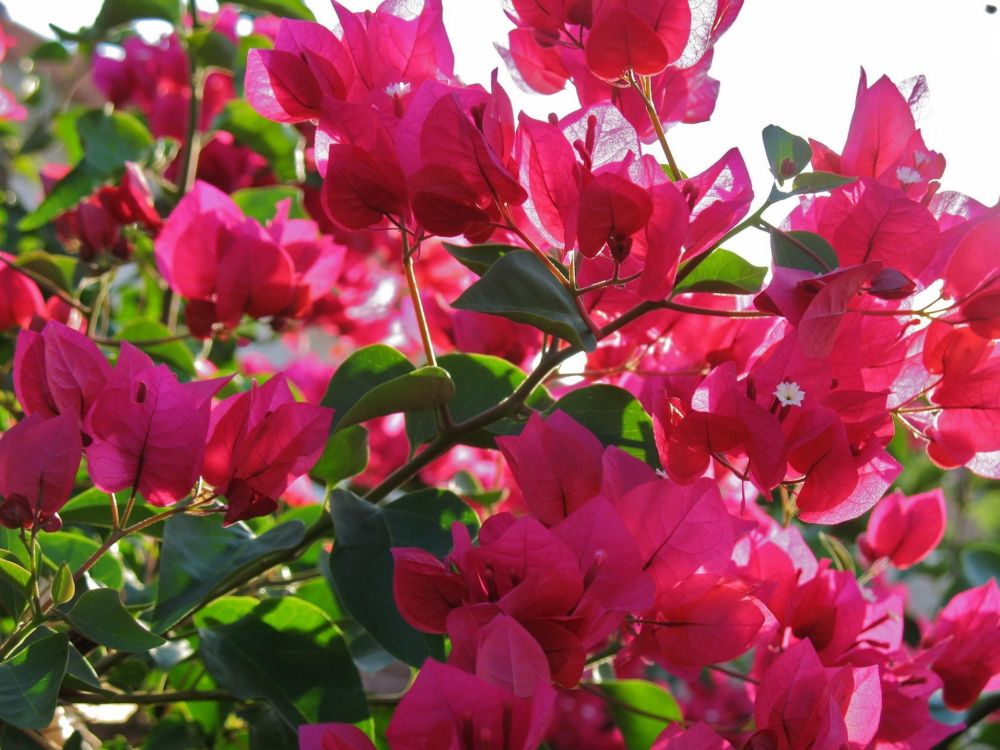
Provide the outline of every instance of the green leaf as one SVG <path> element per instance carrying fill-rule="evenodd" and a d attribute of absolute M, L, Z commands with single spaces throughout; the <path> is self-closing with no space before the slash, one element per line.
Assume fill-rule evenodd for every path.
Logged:
<path fill-rule="evenodd" d="M 92 487 L 72 498 L 58 513 L 65 524 L 95 526 L 105 528 L 112 528 L 112 523 L 109 494 Z M 159 509 L 147 503 L 140 498 L 136 498 L 129 521 L 136 522 L 146 520 L 157 513 Z M 157 525 L 144 529 L 143 534 L 161 535 L 161 525 Z"/>
<path fill-rule="evenodd" d="M 490 243 L 471 246 L 462 246 L 444 242 L 443 245 L 447 252 L 464 266 L 481 277 L 500 258 L 507 254 L 522 249 L 514 246 Z"/>
<path fill-rule="evenodd" d="M 246 100 L 234 99 L 229 101 L 214 122 L 215 127 L 232 133 L 238 141 L 267 159 L 279 180 L 286 181 L 300 181 L 304 179 L 301 149 L 303 141 L 298 131 L 290 125 L 272 121 L 259 115 Z"/>
<path fill-rule="evenodd" d="M 328 439 L 321 456 L 310 472 L 311 478 L 333 486 L 342 480 L 359 474 L 366 468 L 369 457 L 368 430 L 359 425 L 355 425 L 334 433 Z"/>
<path fill-rule="evenodd" d="M 154 144 L 152 135 L 139 119 L 126 113 L 89 110 L 74 120 L 83 159 L 51 189 L 38 207 L 19 222 L 18 227 L 21 231 L 30 231 L 42 227 L 89 195 L 104 182 L 119 177 L 126 161 L 142 162 L 148 157 Z"/>
<path fill-rule="evenodd" d="M 140 19 L 161 19 L 176 24 L 179 20 L 179 3 L 175 0 L 105 0 L 94 23 L 94 28 L 103 31 Z"/>
<path fill-rule="evenodd" d="M 706 292 L 720 294 L 753 294 L 760 291 L 767 269 L 753 265 L 735 253 L 719 248 L 714 251 L 674 288 L 673 293 L 692 292 Z"/>
<path fill-rule="evenodd" d="M 50 280 L 65 291 L 72 291 L 74 287 L 74 278 L 77 266 L 77 260 L 69 256 L 61 255 L 54 255 L 41 250 L 34 250 L 17 255 L 16 265 L 23 268 L 27 268 Z"/>
<path fill-rule="evenodd" d="M 160 343 L 144 343 L 172 337 L 171 332 L 166 326 L 158 321 L 146 319 L 138 319 L 127 322 L 119 331 L 118 339 L 135 344 L 156 361 L 167 364 L 190 376 L 195 375 L 195 365 L 194 356 L 188 348 L 180 341 L 168 341 Z"/>
<path fill-rule="evenodd" d="M 151 629 L 155 632 L 163 632 L 178 622 L 213 593 L 225 589 L 227 582 L 244 566 L 278 552 L 290 550 L 302 541 L 305 531 L 304 525 L 299 520 L 280 524 L 256 538 L 245 524 L 238 523 L 224 528 L 219 517 L 202 517 L 183 514 L 170 518 L 165 525 L 160 561 L 160 576 Z"/>
<path fill-rule="evenodd" d="M 558 400 L 548 411 L 562 410 L 593 433 L 606 446 L 617 446 L 655 468 L 660 468 L 659 455 L 654 441 L 652 420 L 635 397 L 624 389 L 606 384 L 598 384 L 572 391 Z"/>
<path fill-rule="evenodd" d="M 235 67 L 237 47 L 229 38 L 219 32 L 204 28 L 199 28 L 191 33 L 187 39 L 188 48 L 198 65 L 203 68 L 214 67 L 231 70 Z"/>
<path fill-rule="evenodd" d="M 527 377 L 524 372 L 504 359 L 488 355 L 459 353 L 445 355 L 439 358 L 439 365 L 449 372 L 455 385 L 455 394 L 448 404 L 449 414 L 455 422 L 465 421 L 494 406 L 512 394 Z M 424 411 L 407 413 L 407 433 L 411 446 L 415 447 L 432 439 L 436 432 L 435 414 Z M 463 442 L 480 447 L 495 447 L 490 431 L 491 427 L 486 430 L 466 437 Z M 527 404 L 543 408 L 553 403 L 545 387 L 538 387 L 527 400 Z M 493 431 L 503 433 L 512 431 L 500 424 L 493 426 Z"/>
<path fill-rule="evenodd" d="M 797 175 L 792 182 L 792 191 L 784 192 L 773 186 L 767 202 L 772 203 L 794 196 L 824 192 L 828 192 L 856 181 L 857 177 L 847 177 L 828 172 L 817 171 Z"/>
<path fill-rule="evenodd" d="M 44 558 L 53 569 L 57 569 L 64 562 L 74 570 L 83 565 L 101 547 L 100 543 L 88 537 L 72 532 L 62 531 L 41 535 L 39 539 Z M 111 588 L 120 588 L 124 583 L 121 565 L 109 554 L 104 554 L 90 570 L 90 576 Z"/>
<path fill-rule="evenodd" d="M 67 564 L 63 562 L 59 566 L 52 580 L 51 589 L 51 594 L 53 601 L 56 605 L 63 605 L 72 600 L 76 594 L 76 587 L 73 572 Z"/>
<path fill-rule="evenodd" d="M 116 650 L 130 652 L 143 652 L 162 645 L 167 641 L 151 632 L 134 618 L 123 605 L 119 593 L 110 589 L 93 589 L 83 593 L 66 616 L 71 625 L 78 631 L 92 641 Z"/>
<path fill-rule="evenodd" d="M 769 125 L 763 129 L 762 136 L 765 150 L 772 174 L 779 183 L 798 175 L 810 162 L 812 155 L 812 150 L 808 142 L 776 125 Z"/>
<path fill-rule="evenodd" d="M 68 638 L 61 633 L 36 639 L 0 666 L 0 721 L 22 728 L 33 729 L 44 729 L 50 724 L 56 708 L 58 693 L 68 663 Z"/>
<path fill-rule="evenodd" d="M 50 40 L 37 45 L 32 51 L 29 56 L 34 62 L 54 62 L 61 63 L 69 61 L 72 56 L 68 49 L 62 44 L 55 40 Z"/>
<path fill-rule="evenodd" d="M 346 359 L 332 377 L 322 404 L 334 409 L 333 432 L 376 417 L 398 412 L 415 411 L 437 407 L 447 402 L 454 393 L 454 385 L 447 371 L 439 367 L 424 367 L 417 369 L 401 353 L 389 346 L 377 344 L 359 350 Z"/>
<path fill-rule="evenodd" d="M 318 607 L 292 596 L 261 601 L 247 616 L 229 624 L 199 628 L 202 658 L 208 670 L 219 683 L 240 698 L 266 700 L 292 728 L 308 723 L 360 721 L 368 716 L 368 706 L 359 676 L 341 633 Z"/>
<path fill-rule="evenodd" d="M 237 4 L 249 10 L 253 10 L 282 17 L 314 21 L 315 17 L 302 0 L 237 0 Z"/>
<path fill-rule="evenodd" d="M 497 315 L 532 326 L 561 338 L 588 352 L 596 349 L 596 339 L 582 318 L 570 293 L 535 255 L 527 251 L 514 251 L 505 254 L 489 267 L 484 275 L 452 303 L 452 308 Z"/>
<path fill-rule="evenodd" d="M 965 546 L 961 552 L 961 558 L 963 571 L 966 578 L 973 587 L 981 586 L 991 580 L 1000 579 L 1000 544 L 985 542 L 981 543 L 972 543 Z"/>
<path fill-rule="evenodd" d="M 808 231 L 796 230 L 787 232 L 772 231 L 770 241 L 773 261 L 776 266 L 805 270 L 818 274 L 823 274 L 839 266 L 839 260 L 833 247 L 820 235 Z M 826 266 L 825 268 L 816 258 L 821 259 Z M 808 252 L 799 246 L 805 246 Z"/>
<path fill-rule="evenodd" d="M 683 717 L 680 707 L 672 695 L 660 685 L 642 680 L 616 680 L 601 683 L 599 687 L 610 698 L 608 705 L 621 732 L 628 750 L 648 750 L 658 735 L 671 723 L 681 721 Z"/>
<path fill-rule="evenodd" d="M 274 185 L 265 187 L 245 188 L 235 192 L 230 196 L 244 214 L 264 224 L 273 219 L 277 212 L 277 205 L 284 200 L 291 200 L 291 206 L 289 214 L 289 218 L 307 218 L 303 205 L 302 190 L 296 186 L 284 185 Z"/>
<path fill-rule="evenodd" d="M 0 578 L 4 579 L 22 590 L 26 591 L 31 579 L 30 572 L 16 563 L 0 556 Z"/>
<path fill-rule="evenodd" d="M 336 541 L 328 563 L 338 599 L 356 621 L 361 625 L 390 653 L 409 664 L 419 666 L 433 651 L 441 655 L 441 638 L 420 633 L 405 622 L 395 607 L 392 588 L 393 576 L 392 547 L 420 547 L 439 557 L 444 557 L 451 549 L 450 526 L 455 521 L 464 523 L 474 535 L 479 525 L 474 511 L 451 492 L 430 489 L 405 496 L 383 507 L 373 505 L 344 490 L 337 490 L 332 493 L 331 505 Z"/>

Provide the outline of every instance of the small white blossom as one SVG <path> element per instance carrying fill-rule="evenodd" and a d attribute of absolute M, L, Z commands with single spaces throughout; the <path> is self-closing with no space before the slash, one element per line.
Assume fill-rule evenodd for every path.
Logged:
<path fill-rule="evenodd" d="M 411 84 L 407 82 L 395 82 L 385 87 L 384 91 L 389 97 L 398 96 L 402 96 L 409 92 Z"/>
<path fill-rule="evenodd" d="M 899 166 L 896 171 L 896 177 L 903 185 L 915 184 L 920 182 L 924 179 L 918 170 L 908 166 Z"/>
<path fill-rule="evenodd" d="M 802 406 L 805 397 L 805 393 L 796 382 L 784 381 L 777 385 L 774 395 L 782 406 Z"/>

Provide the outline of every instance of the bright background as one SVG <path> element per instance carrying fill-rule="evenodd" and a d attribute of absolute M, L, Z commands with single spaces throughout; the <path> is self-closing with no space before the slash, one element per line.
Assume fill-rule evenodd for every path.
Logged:
<path fill-rule="evenodd" d="M 772 122 L 798 135 L 815 137 L 839 152 L 845 140 L 861 66 L 866 68 L 870 82 L 885 74 L 898 81 L 923 73 L 930 85 L 930 104 L 919 120 L 928 146 L 943 153 L 948 162 L 942 189 L 961 191 L 991 206 L 1000 199 L 1000 13 L 989 15 L 982 0 L 748 0 L 738 20 L 717 46 L 712 75 L 723 83 L 712 122 L 675 128 L 668 135 L 679 164 L 688 174 L 703 170 L 734 144 L 744 153 L 759 196 L 767 195 L 769 177 L 760 142 L 760 130 Z M 577 105 L 570 91 L 547 97 L 520 92 L 507 74 L 492 45 L 505 42 L 510 23 L 503 13 L 501 0 L 444 0 L 445 22 L 455 51 L 457 72 L 465 82 L 488 83 L 492 68 L 501 67 L 501 81 L 518 107 L 535 116 L 567 113 Z M 72 30 L 94 19 L 101 0 L 4 0 L 11 18 L 46 35 L 49 21 Z M 334 13 L 328 0 L 306 0 L 321 22 L 335 26 Z M 377 0 L 343 0 L 352 11 L 375 7 Z M 199 0 L 199 6 L 212 11 L 215 3 Z"/>

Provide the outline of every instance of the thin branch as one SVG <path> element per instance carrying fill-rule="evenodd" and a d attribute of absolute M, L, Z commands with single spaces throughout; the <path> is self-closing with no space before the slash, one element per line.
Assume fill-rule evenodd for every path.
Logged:
<path fill-rule="evenodd" d="M 12 270 L 25 276 L 67 304 L 85 315 L 89 315 L 92 309 L 74 298 L 51 280 L 29 268 L 20 266 L 12 259 L 0 253 L 0 261 L 4 262 Z"/>
<path fill-rule="evenodd" d="M 187 690 L 179 691 L 117 693 L 110 692 L 92 694 L 80 691 L 70 690 L 63 690 L 60 694 L 61 698 L 70 702 L 87 705 L 124 704 L 150 705 L 186 702 L 240 701 L 240 699 L 228 692 L 219 690 L 207 691 Z"/>

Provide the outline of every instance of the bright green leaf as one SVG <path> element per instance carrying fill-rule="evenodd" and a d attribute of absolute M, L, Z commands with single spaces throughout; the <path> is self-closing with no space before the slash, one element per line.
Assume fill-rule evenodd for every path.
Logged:
<path fill-rule="evenodd" d="M 5 579 L 15 586 L 25 591 L 30 583 L 31 577 L 29 571 L 12 561 L 0 557 L 0 578 Z"/>
<path fill-rule="evenodd" d="M 199 628 L 201 654 L 207 669 L 220 684 L 241 698 L 267 700 L 291 728 L 308 723 L 359 721 L 368 716 L 368 708 L 361 682 L 341 633 L 320 609 L 300 599 L 288 596 L 262 601 L 245 617 L 227 624 Z"/>
<path fill-rule="evenodd" d="M 637 399 L 627 391 L 619 387 L 603 384 L 598 384 L 572 391 L 561 398 L 547 411 L 562 410 L 593 433 L 606 446 L 617 446 L 655 468 L 661 467 L 653 435 L 653 422 Z"/>
<path fill-rule="evenodd" d="M 452 308 L 497 315 L 532 326 L 561 338 L 588 352 L 596 349 L 596 339 L 580 315 L 572 295 L 536 256 L 526 251 L 513 251 L 505 254 L 489 267 L 484 275 L 452 303 Z"/>
<path fill-rule="evenodd" d="M 299 187 L 287 185 L 274 185 L 264 187 L 244 188 L 233 193 L 231 197 L 238 207 L 248 216 L 263 224 L 273 219 L 277 212 L 278 204 L 284 200 L 291 200 L 289 218 L 307 218 L 302 202 L 302 192 Z"/>
<path fill-rule="evenodd" d="M 180 341 L 162 341 L 171 338 L 171 332 L 166 326 L 158 321 L 142 319 L 128 321 L 119 331 L 118 339 L 135 344 L 155 360 L 169 365 L 190 376 L 195 374 L 194 354 Z"/>
<path fill-rule="evenodd" d="M 720 248 L 715 250 L 704 260 L 700 262 L 690 274 L 674 287 L 673 293 L 692 292 L 706 292 L 720 294 L 753 294 L 760 291 L 767 269 L 753 265 L 735 253 Z"/>
<path fill-rule="evenodd" d="M 82 566 L 101 546 L 99 542 L 75 532 L 60 531 L 52 533 L 40 535 L 39 540 L 44 558 L 53 569 L 57 569 L 64 562 L 71 568 L 75 570 Z M 111 588 L 120 588 L 124 581 L 120 563 L 111 555 L 105 553 L 90 570 L 90 576 Z"/>
<path fill-rule="evenodd" d="M 76 630 L 94 642 L 120 651 L 133 652 L 143 652 L 162 645 L 167 641 L 152 633 L 134 618 L 122 604 L 119 592 L 108 589 L 94 589 L 83 593 L 77 600 L 73 607 L 67 614 L 67 618 Z"/>
<path fill-rule="evenodd" d="M 342 480 L 361 473 L 367 466 L 369 455 L 368 431 L 360 425 L 355 425 L 336 432 L 330 436 L 319 459 L 310 472 L 310 476 L 316 480 L 333 486 Z"/>
<path fill-rule="evenodd" d="M 683 719 L 681 709 L 672 695 L 660 685 L 642 680 L 617 680 L 602 682 L 599 687 L 609 698 L 608 705 L 621 732 L 628 750 L 648 750 L 656 738 L 669 724 Z"/>

